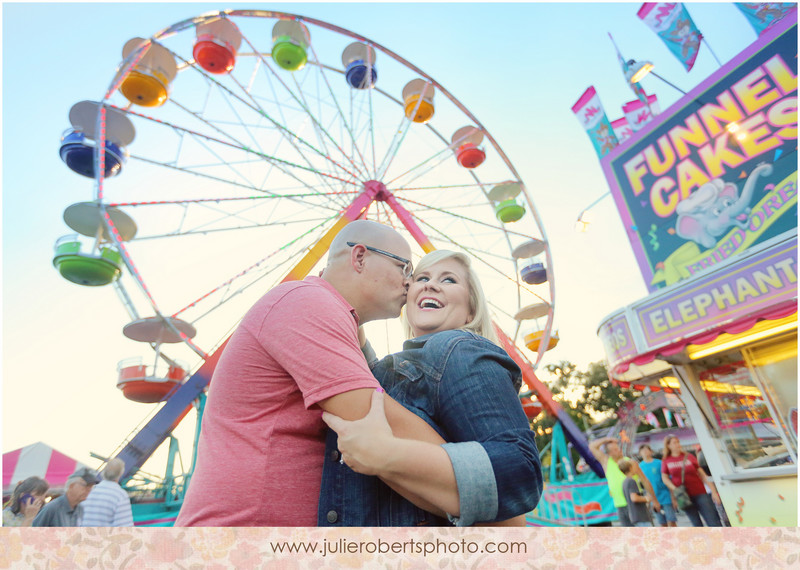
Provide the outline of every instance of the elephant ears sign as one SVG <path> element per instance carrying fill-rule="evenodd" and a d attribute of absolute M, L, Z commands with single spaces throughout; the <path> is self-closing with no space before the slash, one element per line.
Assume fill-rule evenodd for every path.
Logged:
<path fill-rule="evenodd" d="M 650 292 L 696 275 L 756 245 L 796 229 L 797 175 L 797 22 L 789 19 L 774 27 L 667 110 L 654 118 L 647 126 L 603 158 L 601 162 L 648 288 Z"/>

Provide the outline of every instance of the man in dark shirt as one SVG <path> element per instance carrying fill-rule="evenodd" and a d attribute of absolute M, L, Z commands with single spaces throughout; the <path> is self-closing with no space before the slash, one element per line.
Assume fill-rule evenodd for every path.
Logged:
<path fill-rule="evenodd" d="M 82 467 L 76 470 L 66 481 L 64 494 L 46 504 L 39 512 L 32 522 L 32 527 L 75 527 L 80 526 L 82 514 L 81 503 L 87 498 L 92 488 L 99 481 L 96 472 L 86 467 Z"/>

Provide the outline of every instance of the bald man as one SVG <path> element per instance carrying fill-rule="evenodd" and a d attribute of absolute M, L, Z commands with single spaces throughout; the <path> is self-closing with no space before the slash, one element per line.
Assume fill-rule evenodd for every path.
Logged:
<path fill-rule="evenodd" d="M 372 221 L 358 220 L 346 225 L 332 241 L 326 266 L 321 275 L 278 285 L 263 296 L 245 316 L 229 340 L 214 373 L 202 422 L 196 466 L 176 526 L 315 526 L 323 464 L 325 425 L 321 418 L 323 410 L 351 420 L 364 418 L 370 408 L 372 393 L 379 387 L 360 349 L 358 327 L 369 321 L 398 317 L 405 301 L 412 268 L 410 247 L 397 231 Z M 443 441 L 424 421 L 387 397 L 385 412 L 395 435 L 439 444 Z"/>

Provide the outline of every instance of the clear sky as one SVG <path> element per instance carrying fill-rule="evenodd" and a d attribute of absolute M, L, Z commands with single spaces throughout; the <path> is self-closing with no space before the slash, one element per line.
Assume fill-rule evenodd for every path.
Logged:
<path fill-rule="evenodd" d="M 547 231 L 553 257 L 556 287 L 556 322 L 562 342 L 545 356 L 544 363 L 570 360 L 582 367 L 605 356 L 595 330 L 605 315 L 647 294 L 611 198 L 605 198 L 592 209 L 594 220 L 588 233 L 578 234 L 572 229 L 579 212 L 609 190 L 592 146 L 570 108 L 590 84 L 596 87 L 610 120 L 620 118 L 622 104 L 635 98 L 623 78 L 608 32 L 612 33 L 625 58 L 652 60 L 658 73 L 688 91 L 718 67 L 706 46 L 702 46 L 694 69 L 688 74 L 657 36 L 635 16 L 641 3 L 291 3 L 135 3 L 3 3 L 2 150 L 3 219 L 2 450 L 6 452 L 40 440 L 92 466 L 98 463 L 88 453 L 111 454 L 151 410 L 151 406 L 126 401 L 116 387 L 116 364 L 136 353 L 120 329 L 128 320 L 112 288 L 84 288 L 63 280 L 52 266 L 53 243 L 68 231 L 61 214 L 72 203 L 92 199 L 93 182 L 73 174 L 58 158 L 59 136 L 69 126 L 68 113 L 74 102 L 102 97 L 119 63 L 122 45 L 132 36 L 146 37 L 178 21 L 213 10 L 248 7 L 284 11 L 311 17 L 352 30 L 389 48 L 436 79 L 479 119 L 507 154 L 530 191 Z M 755 33 L 733 3 L 688 3 L 690 14 L 723 64 L 756 39 Z M 642 82 L 647 92 L 657 94 L 663 111 L 681 94 L 650 76 Z M 193 427 L 190 417 L 177 431 L 187 464 Z M 148 464 L 145 469 L 157 473 L 160 467 Z"/>

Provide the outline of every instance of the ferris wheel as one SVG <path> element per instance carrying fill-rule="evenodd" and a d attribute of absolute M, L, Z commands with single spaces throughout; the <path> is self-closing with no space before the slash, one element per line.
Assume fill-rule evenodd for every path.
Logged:
<path fill-rule="evenodd" d="M 74 233 L 57 241 L 53 264 L 66 279 L 85 286 L 113 286 L 130 318 L 122 327 L 123 335 L 142 344 L 148 356 L 121 355 L 117 384 L 130 400 L 152 403 L 166 401 L 183 382 L 214 357 L 246 311 L 266 291 L 280 282 L 318 272 L 331 240 L 347 222 L 364 217 L 393 226 L 412 244 L 413 262 L 432 249 L 454 249 L 470 256 L 483 286 L 503 343 L 534 368 L 558 339 L 553 324 L 555 294 L 551 253 L 542 223 L 528 189 L 494 137 L 464 105 L 429 75 L 382 45 L 341 27 L 303 16 L 264 10 L 225 10 L 181 21 L 146 38 L 132 38 L 120 44 L 120 64 L 104 95 L 74 104 L 60 147 L 62 159 L 74 173 L 94 180 L 94 194 L 64 210 L 64 221 Z"/>

